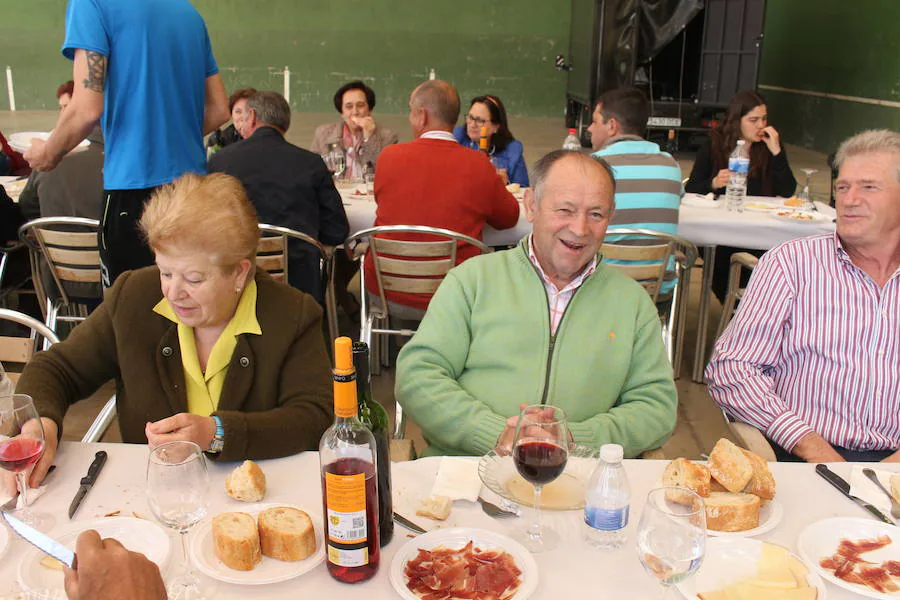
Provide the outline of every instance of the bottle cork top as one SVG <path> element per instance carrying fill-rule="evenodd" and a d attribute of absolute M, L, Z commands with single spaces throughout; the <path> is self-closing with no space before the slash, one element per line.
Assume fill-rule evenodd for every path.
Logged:
<path fill-rule="evenodd" d="M 333 370 L 334 386 L 334 410 L 337 417 L 347 418 L 355 416 L 357 412 L 356 383 L 352 354 L 352 340 L 348 337 L 338 337 L 334 343 L 335 366 Z"/>
<path fill-rule="evenodd" d="M 334 344 L 335 369 L 339 371 L 353 370 L 352 349 L 352 340 L 348 337 L 339 337 L 335 339 Z"/>

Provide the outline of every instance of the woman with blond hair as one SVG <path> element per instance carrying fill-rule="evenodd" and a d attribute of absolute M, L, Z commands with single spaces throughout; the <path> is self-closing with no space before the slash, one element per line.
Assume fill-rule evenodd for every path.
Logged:
<path fill-rule="evenodd" d="M 333 420 L 330 395 L 330 369 L 322 334 L 322 310 L 314 299 L 255 270 L 255 256 L 259 236 L 256 214 L 238 180 L 222 173 L 205 176 L 188 174 L 155 192 L 147 204 L 139 224 L 156 256 L 156 265 L 122 275 L 96 311 L 63 342 L 35 356 L 25 369 L 16 391 L 31 395 L 44 424 L 47 447 L 31 478 L 31 486 L 39 484 L 53 460 L 63 416 L 70 404 L 95 392 L 106 381 L 116 378 L 118 415 L 123 442 L 157 445 L 174 440 L 193 440 L 213 458 L 224 461 L 273 458 L 317 448 L 320 437 Z"/>

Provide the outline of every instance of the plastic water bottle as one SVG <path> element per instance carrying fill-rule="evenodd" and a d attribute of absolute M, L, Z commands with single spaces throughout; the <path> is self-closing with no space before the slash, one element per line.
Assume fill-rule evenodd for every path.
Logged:
<path fill-rule="evenodd" d="M 590 479 L 584 512 L 585 531 L 585 540 L 590 546 L 605 551 L 617 550 L 623 546 L 626 538 L 626 528 L 629 518 L 630 490 L 626 474 L 622 464 L 623 448 L 617 444 L 606 444 L 601 447 L 600 462 Z"/>
<path fill-rule="evenodd" d="M 567 150 L 572 150 L 580 152 L 582 148 L 581 142 L 576 134 L 576 128 L 568 128 L 568 134 L 563 143 L 562 149 Z"/>
<path fill-rule="evenodd" d="M 744 140 L 738 140 L 735 148 L 729 158 L 728 167 L 731 173 L 726 189 L 726 205 L 729 211 L 733 211 L 742 212 L 744 202 L 746 195 L 746 183 L 749 170 L 750 159 L 749 158 L 749 149 Z"/>

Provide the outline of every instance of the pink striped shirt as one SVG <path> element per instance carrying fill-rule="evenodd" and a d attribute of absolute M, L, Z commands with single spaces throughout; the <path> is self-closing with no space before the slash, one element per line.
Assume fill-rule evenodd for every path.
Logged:
<path fill-rule="evenodd" d="M 597 260 L 596 254 L 579 275 L 561 290 L 551 281 L 542 268 L 534 252 L 532 237 L 529 234 L 529 259 L 535 267 L 540 275 L 546 290 L 550 314 L 551 335 L 555 335 L 557 328 L 568 305 L 577 290 L 587 277 L 596 270 Z"/>
<path fill-rule="evenodd" d="M 718 341 L 706 371 L 711 398 L 736 418 L 762 429 L 767 437 L 788 450 L 812 430 L 834 445 L 855 450 L 893 450 L 900 447 L 900 268 L 881 289 L 870 276 L 853 264 L 835 232 L 786 242 L 765 254 L 757 265 L 736 316 Z"/>

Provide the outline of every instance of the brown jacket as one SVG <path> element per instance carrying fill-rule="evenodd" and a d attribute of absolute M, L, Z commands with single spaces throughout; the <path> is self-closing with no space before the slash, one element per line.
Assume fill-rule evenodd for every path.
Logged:
<path fill-rule="evenodd" d="M 360 146 L 359 153 L 360 163 L 364 168 L 369 161 L 375 166 L 381 152 L 385 147 L 398 142 L 398 135 L 391 130 L 376 124 L 376 128 L 371 137 Z M 326 153 L 330 144 L 336 144 L 342 147 L 342 134 L 344 122 L 322 125 L 316 128 L 310 151 L 320 155 Z"/>
<path fill-rule="evenodd" d="M 123 441 L 130 443 L 147 443 L 144 424 L 187 411 L 184 377 L 176 324 L 151 311 L 162 297 L 158 269 L 154 266 L 120 275 L 104 302 L 87 320 L 75 328 L 67 340 L 35 356 L 26 367 L 16 390 L 32 396 L 40 414 L 55 421 L 60 428 L 68 405 L 93 393 L 110 378 L 117 380 L 117 409 Z M 322 335 L 322 310 L 312 297 L 257 272 L 257 316 L 263 335 L 240 334 L 229 368 L 216 415 L 222 419 L 225 432 L 224 450 L 214 458 L 225 461 L 275 458 L 317 448 L 322 434 L 333 421 L 329 363 Z"/>

